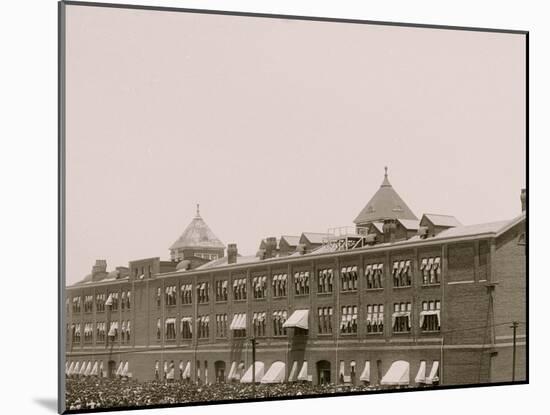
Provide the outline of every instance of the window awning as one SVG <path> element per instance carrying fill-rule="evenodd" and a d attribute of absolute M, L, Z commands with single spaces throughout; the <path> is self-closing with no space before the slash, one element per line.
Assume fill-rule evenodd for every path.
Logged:
<path fill-rule="evenodd" d="M 236 379 L 236 363 L 234 360 L 231 365 L 231 366 L 227 379 L 230 381 L 234 379 Z"/>
<path fill-rule="evenodd" d="M 360 376 L 360 381 L 370 382 L 370 361 L 365 361 L 365 365 L 363 371 Z"/>
<path fill-rule="evenodd" d="M 76 375 L 78 375 L 80 370 L 80 362 L 77 361 L 74 366 L 73 371 L 72 370 L 71 374 Z"/>
<path fill-rule="evenodd" d="M 381 381 L 381 385 L 391 385 L 395 386 L 402 385 L 409 385 L 409 370 L 410 366 L 408 362 L 400 360 L 400 361 L 394 361 L 389 369 L 383 377 Z"/>
<path fill-rule="evenodd" d="M 184 379 L 189 378 L 190 378 L 191 372 L 191 366 L 190 361 L 188 361 L 185 367 L 185 369 L 182 376 Z"/>
<path fill-rule="evenodd" d="M 269 369 L 261 379 L 261 383 L 283 383 L 285 378 L 285 373 L 286 367 L 285 363 L 280 361 L 276 361 L 271 365 Z"/>
<path fill-rule="evenodd" d="M 233 330 L 242 330 L 246 329 L 246 313 L 238 313 L 233 316 L 232 324 L 231 322 L 230 329 Z"/>
<path fill-rule="evenodd" d="M 109 295 L 106 301 L 105 300 L 105 305 L 110 306 L 112 305 L 113 301 L 112 294 L 109 294 Z"/>
<path fill-rule="evenodd" d="M 303 309 L 301 310 L 295 310 L 291 316 L 287 319 L 283 325 L 284 328 L 295 327 L 301 328 L 307 330 L 308 330 L 308 319 L 309 309 Z"/>
<path fill-rule="evenodd" d="M 129 363 L 127 360 L 124 364 L 121 374 L 122 376 L 126 376 L 128 375 L 129 367 Z"/>
<path fill-rule="evenodd" d="M 169 370 L 166 376 L 167 379 L 174 379 L 174 367 L 175 366 L 171 365 Z"/>
<path fill-rule="evenodd" d="M 397 317 L 407 317 L 409 320 L 408 325 L 410 328 L 410 314 L 412 313 L 405 311 L 401 311 L 397 312 L 394 312 L 392 315 L 392 328 L 395 324 L 395 321 Z"/>
<path fill-rule="evenodd" d="M 420 312 L 419 326 L 422 327 L 424 322 L 425 316 L 434 315 L 438 316 L 437 317 L 437 321 L 439 326 L 440 324 L 440 310 L 425 310 Z"/>
<path fill-rule="evenodd" d="M 90 360 L 87 364 L 84 374 L 84 376 L 89 376 L 91 373 L 92 367 L 92 363 Z"/>
<path fill-rule="evenodd" d="M 72 371 L 74 367 L 74 362 L 71 362 L 70 365 L 68 361 L 67 363 L 67 367 L 68 367 L 66 370 L 66 375 L 71 375 L 72 373 Z"/>
<path fill-rule="evenodd" d="M 122 376 L 122 372 L 124 363 L 121 361 L 116 371 L 115 375 L 118 376 Z"/>
<path fill-rule="evenodd" d="M 80 371 L 79 370 L 79 375 L 84 375 L 86 370 L 86 362 L 82 361 L 84 362 L 81 362 Z"/>
<path fill-rule="evenodd" d="M 438 372 L 439 374 L 439 361 L 434 361 L 429 375 L 426 379 L 426 384 L 432 384 L 439 381 Z"/>
<path fill-rule="evenodd" d="M 91 371 L 91 375 L 93 376 L 97 376 L 98 374 L 98 363 L 99 362 L 95 361 Z"/>
<path fill-rule="evenodd" d="M 426 362 L 421 360 L 419 369 L 415 378 L 415 382 L 421 384 L 426 383 Z"/>
<path fill-rule="evenodd" d="M 293 382 L 297 380 L 296 379 L 298 368 L 298 362 L 296 361 L 294 361 L 288 379 L 289 382 Z"/>
<path fill-rule="evenodd" d="M 255 380 L 256 382 L 260 382 L 264 375 L 264 363 L 259 361 L 255 361 Z M 251 383 L 252 381 L 253 365 L 251 364 L 247 371 L 245 373 L 242 377 L 240 381 L 242 383 Z"/>
<path fill-rule="evenodd" d="M 309 381 L 311 380 L 308 375 L 308 362 L 306 361 L 304 361 L 301 369 L 298 375 L 298 381 Z"/>

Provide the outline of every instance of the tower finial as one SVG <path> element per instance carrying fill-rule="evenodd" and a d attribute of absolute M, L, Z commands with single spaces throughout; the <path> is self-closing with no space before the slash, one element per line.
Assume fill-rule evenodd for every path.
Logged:
<path fill-rule="evenodd" d="M 200 217 L 200 206 L 197 202 L 196 207 L 196 217 Z"/>
<path fill-rule="evenodd" d="M 388 168 L 386 165 L 384 168 L 385 171 L 384 178 L 382 185 L 387 187 L 391 186 L 391 185 L 388 179 Z"/>

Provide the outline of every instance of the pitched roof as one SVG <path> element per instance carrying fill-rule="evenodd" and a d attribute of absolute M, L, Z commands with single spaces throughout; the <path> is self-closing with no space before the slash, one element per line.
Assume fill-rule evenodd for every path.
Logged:
<path fill-rule="evenodd" d="M 219 259 L 210 261 L 196 268 L 196 270 L 202 270 L 220 267 L 229 265 L 227 256 L 226 256 Z M 248 263 L 258 262 L 262 260 L 255 255 L 251 255 L 249 256 L 237 256 L 236 260 L 236 264 L 240 265 Z"/>
<path fill-rule="evenodd" d="M 288 245 L 292 247 L 298 245 L 300 240 L 300 236 L 288 235 L 282 235 L 281 238 L 281 240 L 285 240 Z"/>
<path fill-rule="evenodd" d="M 332 235 L 326 233 L 322 233 L 304 232 L 300 237 L 300 243 L 304 237 L 306 239 L 312 244 L 322 244 L 324 240 L 325 240 Z"/>
<path fill-rule="evenodd" d="M 418 220 L 418 219 L 403 200 L 394 189 L 389 181 L 386 170 L 383 182 L 378 190 L 362 210 L 354 221 L 355 224 L 362 224 L 375 221 L 380 221 L 386 219 L 403 219 Z"/>
<path fill-rule="evenodd" d="M 225 248 L 225 246 L 211 230 L 200 215 L 197 208 L 197 214 L 181 235 L 172 245 L 169 249 L 188 248 Z"/>
<path fill-rule="evenodd" d="M 410 230 L 418 230 L 420 225 L 420 221 L 416 220 L 404 219 L 398 219 L 398 221 L 405 229 Z"/>
<path fill-rule="evenodd" d="M 455 227 L 463 225 L 454 217 L 450 215 L 428 214 L 423 214 L 421 222 L 423 222 L 425 218 L 430 221 L 434 226 L 451 227 Z"/>

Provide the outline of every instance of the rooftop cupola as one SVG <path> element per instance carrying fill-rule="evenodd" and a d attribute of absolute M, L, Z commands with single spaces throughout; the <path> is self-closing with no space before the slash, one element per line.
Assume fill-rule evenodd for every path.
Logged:
<path fill-rule="evenodd" d="M 419 220 L 395 190 L 391 184 L 388 177 L 388 168 L 385 167 L 384 177 L 380 187 L 361 211 L 354 221 L 357 227 L 366 226 L 374 222 L 383 222 L 387 220 L 395 220 L 400 219 Z"/>
<path fill-rule="evenodd" d="M 197 203 L 196 215 L 178 239 L 171 245 L 170 250 L 171 260 L 178 261 L 194 258 L 198 258 L 206 260 L 211 260 L 223 257 L 225 246 L 220 240 L 212 231 L 200 215 L 200 207 Z"/>

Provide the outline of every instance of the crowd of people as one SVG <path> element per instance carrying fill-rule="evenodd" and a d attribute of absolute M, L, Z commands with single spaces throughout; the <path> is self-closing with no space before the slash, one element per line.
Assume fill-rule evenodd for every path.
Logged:
<path fill-rule="evenodd" d="M 269 384 L 256 384 L 256 385 L 236 383 L 219 383 L 208 385 L 200 385 L 184 382 L 176 382 L 168 383 L 160 381 L 138 382 L 134 380 L 122 381 L 117 379 L 93 378 L 67 379 L 66 390 L 66 408 L 71 410 L 141 406 L 175 404 L 195 402 L 219 401 L 289 396 L 303 396 L 347 392 L 370 391 L 378 388 L 366 385 L 336 385 L 332 384 L 314 385 L 308 382 Z"/>

